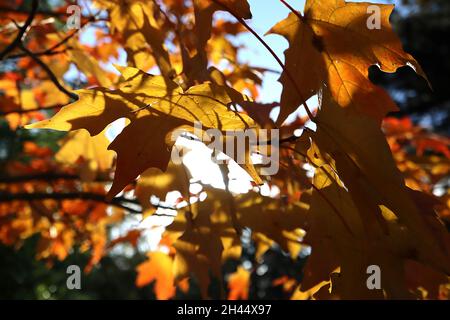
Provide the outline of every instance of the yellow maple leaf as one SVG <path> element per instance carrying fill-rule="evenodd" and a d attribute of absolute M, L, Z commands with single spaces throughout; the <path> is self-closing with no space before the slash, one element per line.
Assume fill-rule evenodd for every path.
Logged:
<path fill-rule="evenodd" d="M 159 199 L 164 200 L 168 192 L 176 190 L 181 192 L 181 193 L 187 200 L 189 196 L 189 180 L 187 171 L 182 164 L 175 164 L 170 161 L 166 172 L 162 172 L 155 168 L 148 169 L 142 174 L 138 180 L 136 188 L 136 195 L 143 207 L 147 208 L 151 206 L 150 201 L 150 197 L 153 195 L 157 196 Z"/>
<path fill-rule="evenodd" d="M 222 131 L 233 130 L 242 130 L 255 126 L 253 120 L 247 115 L 230 110 L 229 105 L 233 102 L 229 93 L 232 89 L 210 83 L 206 83 L 192 87 L 185 91 L 174 82 L 162 76 L 153 76 L 134 68 L 118 67 L 122 74 L 122 79 L 117 90 L 110 90 L 106 88 L 85 89 L 73 91 L 79 96 L 79 100 L 63 108 L 54 116 L 50 119 L 26 126 L 26 128 L 44 128 L 65 131 L 85 128 L 93 136 L 104 130 L 107 125 L 120 118 L 125 117 L 132 121 L 111 144 L 108 148 L 115 151 L 118 155 L 116 172 L 113 184 L 108 194 L 112 197 L 118 193 L 130 182 L 148 168 L 155 167 L 165 171 L 170 157 L 170 149 L 175 141 L 171 135 L 176 129 L 183 128 L 189 131 L 197 122 L 206 128 L 217 128 Z M 261 182 L 250 163 L 246 163 L 245 166 L 257 183 Z M 231 95 L 239 94 L 233 90 Z"/>
<path fill-rule="evenodd" d="M 308 151 L 314 159 L 316 168 L 313 182 L 314 186 L 309 213 L 310 225 L 304 241 L 313 247 L 304 271 L 305 277 L 302 283 L 302 290 L 306 291 L 323 281 L 328 281 L 334 268 L 342 267 L 338 277 L 331 278 L 333 294 L 345 299 L 354 298 L 382 298 L 384 293 L 388 298 L 406 298 L 411 297 L 405 286 L 404 265 L 406 259 L 415 259 L 440 272 L 447 273 L 450 267 L 449 251 L 445 246 L 448 235 L 431 208 L 419 207 L 412 193 L 404 184 L 390 152 L 388 145 L 377 121 L 354 110 L 346 110 L 337 105 L 329 92 L 325 92 L 318 115 L 319 125 L 317 131 L 311 135 L 313 143 Z M 371 264 L 378 265 L 383 271 L 381 282 L 383 290 L 368 290 L 365 282 L 367 278 L 366 268 Z"/>
<path fill-rule="evenodd" d="M 78 130 L 69 133 L 68 137 L 66 137 L 55 156 L 56 160 L 62 163 L 70 165 L 74 165 L 80 160 L 82 161 L 81 165 L 78 167 L 80 175 L 83 181 L 94 181 L 98 172 L 103 172 L 111 168 L 113 163 L 114 153 L 107 149 L 109 142 L 104 133 L 102 132 L 92 138 L 86 130 Z"/>
<path fill-rule="evenodd" d="M 164 300 L 169 299 L 175 295 L 174 278 L 172 272 L 172 259 L 164 253 L 160 252 L 151 252 L 147 254 L 148 260 L 138 265 L 136 269 L 137 273 L 136 284 L 137 287 L 142 287 L 149 284 L 155 280 L 155 284 L 154 288 L 157 299 Z"/>
<path fill-rule="evenodd" d="M 380 10 L 380 28 L 368 29 L 367 22 L 371 14 L 367 7 L 374 5 L 370 3 L 348 3 L 343 0 L 307 0 L 303 15 L 297 12 L 290 13 L 288 17 L 275 25 L 269 32 L 281 35 L 288 40 L 290 47 L 285 51 L 287 71 L 283 72 L 280 81 L 283 85 L 279 123 L 283 122 L 289 114 L 295 111 L 300 104 L 319 92 L 323 85 L 327 84 L 335 100 L 343 107 L 350 107 L 367 114 L 380 121 L 387 112 L 397 110 L 396 106 L 387 93 L 381 88 L 373 84 L 369 79 L 368 68 L 373 65 L 378 65 L 383 72 L 395 72 L 399 67 L 407 65 L 413 67 L 416 72 L 425 78 L 425 75 L 417 61 L 410 55 L 403 51 L 401 43 L 391 28 L 389 18 L 394 5 L 375 4 Z"/>

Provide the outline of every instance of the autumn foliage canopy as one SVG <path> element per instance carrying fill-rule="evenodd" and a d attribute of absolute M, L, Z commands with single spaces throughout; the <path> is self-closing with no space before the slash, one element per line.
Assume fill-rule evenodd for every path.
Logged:
<path fill-rule="evenodd" d="M 395 118 L 396 105 L 386 91 L 369 80 L 369 68 L 376 65 L 382 72 L 393 73 L 400 67 L 410 67 L 427 83 L 426 70 L 406 51 L 389 23 L 394 5 L 374 4 L 379 10 L 379 27 L 369 28 L 367 22 L 371 16 L 370 3 L 335 0 L 306 0 L 304 8 L 281 0 L 269 0 L 290 10 L 288 17 L 269 27 L 266 35 L 256 33 L 251 27 L 252 9 L 246 0 L 93 0 L 80 5 L 79 27 L 71 27 L 77 12 L 67 9 L 73 4 L 62 0 L 57 7 L 48 6 L 46 1 L 1 0 L 0 19 L 0 111 L 2 130 L 0 149 L 0 242 L 18 248 L 30 236 L 39 234 L 36 259 L 52 262 L 65 259 L 76 246 L 92 256 L 83 271 L 89 273 L 114 247 L 125 244 L 137 247 L 147 232 L 159 232 L 158 244 L 147 252 L 148 259 L 137 267 L 136 286 L 153 285 L 157 299 L 169 299 L 197 284 L 202 298 L 209 298 L 212 281 L 218 281 L 221 298 L 248 299 L 252 270 L 243 265 L 225 278 L 221 269 L 227 260 L 241 258 L 243 233 L 250 237 L 258 259 L 276 245 L 293 259 L 308 255 L 301 282 L 286 275 L 277 281 L 292 299 L 448 299 L 450 264 L 449 212 L 450 195 L 447 189 L 436 192 L 438 182 L 450 173 L 448 139 L 421 128 L 408 118 Z M 217 165 L 223 187 L 198 181 L 187 160 L 182 163 L 173 160 L 174 152 L 184 160 L 194 150 L 193 144 L 209 144 L 207 129 L 218 129 L 224 145 L 232 139 L 229 132 L 247 130 L 279 130 L 279 141 L 261 141 L 253 149 L 246 145 L 240 152 L 244 160 L 237 163 L 237 154 L 226 149 Z M 278 101 L 261 101 L 262 84 L 268 69 L 241 62 L 238 55 L 247 49 L 235 40 L 244 33 L 254 36 L 281 74 L 282 93 Z M 277 156 L 277 173 L 265 176 L 263 165 L 254 159 L 260 147 Z M 132 214 L 144 223 L 112 239 L 109 229 L 120 224 Z M 264 41 L 267 35 L 285 38 L 289 46 L 281 59 Z M 374 265 L 381 269 L 381 289 L 367 287 L 368 267 Z M 247 192 L 233 192 L 233 170 L 250 181 Z M 168 201 L 166 195 L 178 191 L 175 201 Z M 203 125 L 199 136 L 194 134 L 197 123 Z M 88 29 L 92 42 L 82 39 Z M 218 153 L 210 148 L 211 158 Z M 292 119 L 293 112 L 303 115 Z"/>

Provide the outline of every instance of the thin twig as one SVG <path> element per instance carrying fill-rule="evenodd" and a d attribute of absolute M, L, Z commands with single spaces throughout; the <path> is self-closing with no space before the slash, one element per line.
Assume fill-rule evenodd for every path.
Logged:
<path fill-rule="evenodd" d="M 315 118 L 308 106 L 306 101 L 303 97 L 303 95 L 295 80 L 284 64 L 281 60 L 267 43 L 247 24 L 243 18 L 239 17 L 235 12 L 222 2 L 218 0 L 211 0 L 215 3 L 223 8 L 236 18 L 246 29 L 254 35 L 263 46 L 267 49 L 277 62 L 283 70 L 294 86 L 294 87 L 299 95 L 300 99 L 303 101 L 303 105 L 306 112 L 311 121 L 315 122 Z"/>
<path fill-rule="evenodd" d="M 63 86 L 60 83 L 57 78 L 48 66 L 38 57 L 32 52 L 29 50 L 20 42 L 19 45 L 20 49 L 24 52 L 29 56 L 46 71 L 51 81 L 56 85 L 58 89 L 72 99 L 76 100 L 78 97 L 77 95 L 69 91 Z"/>
<path fill-rule="evenodd" d="M 289 4 L 284 0 L 280 0 L 285 6 L 301 20 L 303 19 L 303 18 L 297 10 L 296 10 Z"/>
<path fill-rule="evenodd" d="M 33 0 L 32 4 L 31 11 L 23 26 L 19 29 L 18 33 L 12 43 L 11 43 L 1 52 L 0 53 L 0 61 L 10 52 L 16 48 L 22 41 L 23 36 L 34 19 L 39 4 L 39 0 Z"/>
<path fill-rule="evenodd" d="M 140 205 L 136 200 L 119 197 L 114 198 L 111 202 L 108 202 L 105 195 L 93 193 L 85 192 L 56 193 L 38 193 L 40 192 L 32 193 L 6 193 L 0 192 L 0 202 L 24 201 L 45 200 L 49 199 L 56 200 L 71 200 L 75 199 L 90 200 L 100 202 L 111 205 L 123 208 L 133 213 L 142 213 L 142 209 L 138 210 L 124 205 L 127 203 L 136 205 Z"/>
<path fill-rule="evenodd" d="M 38 174 L 34 174 L 14 176 L 0 176 L 0 183 L 15 183 L 44 180 L 42 181 L 68 180 L 76 180 L 80 179 L 79 175 L 72 174 L 54 173 L 42 173 Z M 110 179 L 98 179 L 94 182 L 110 182 Z"/>
<path fill-rule="evenodd" d="M 65 49 L 54 51 L 47 52 L 47 50 L 45 51 L 33 53 L 37 56 L 51 56 L 59 54 L 66 53 L 68 48 L 66 49 Z M 7 60 L 21 58 L 29 56 L 25 53 L 17 53 L 19 54 L 10 55 L 4 59 Z"/>
<path fill-rule="evenodd" d="M 66 43 L 84 27 L 86 25 L 84 25 L 77 29 L 73 32 L 62 39 L 62 40 L 51 47 L 43 51 L 39 52 L 35 52 L 34 55 L 39 56 L 48 56 L 65 52 L 68 49 L 72 49 L 69 47 L 59 51 L 54 51 Z M 27 56 L 26 52 L 21 54 L 17 54 L 8 56 L 6 59 L 12 59 L 19 58 Z M 87 20 L 87 24 L 89 22 L 95 21 L 95 17 L 92 17 Z"/>

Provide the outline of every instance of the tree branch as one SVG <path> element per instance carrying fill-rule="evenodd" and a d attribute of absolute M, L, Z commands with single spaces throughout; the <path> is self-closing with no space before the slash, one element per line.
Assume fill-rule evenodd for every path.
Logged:
<path fill-rule="evenodd" d="M 22 109 L 14 110 L 0 111 L 0 116 L 3 116 L 14 113 L 21 114 L 32 112 L 47 110 L 49 110 L 64 107 L 60 105 L 50 105 L 52 106 L 36 107 L 38 108 Z"/>
<path fill-rule="evenodd" d="M 107 200 L 105 195 L 95 193 L 83 192 L 53 193 L 12 193 L 0 191 L 0 202 L 24 201 L 43 200 L 49 199 L 58 200 L 66 200 L 75 199 L 90 200 L 100 202 L 122 208 L 134 213 L 142 213 L 141 203 L 136 199 L 132 199 L 122 196 L 113 198 L 110 202 Z M 13 177 L 0 177 L 0 183 L 15 183 L 36 180 L 47 180 L 47 181 L 60 179 L 75 180 L 79 179 L 79 177 L 75 175 L 63 174 L 39 174 L 37 175 L 32 175 Z M 162 209 L 177 210 L 177 208 L 160 204 L 151 204 L 153 207 Z M 140 207 L 137 209 L 124 205 L 126 204 L 134 205 Z M 110 180 L 99 180 L 96 182 L 107 182 Z"/>
<path fill-rule="evenodd" d="M 72 174 L 46 173 L 41 173 L 39 174 L 24 175 L 16 176 L 0 176 L 0 183 L 16 183 L 37 180 L 51 181 L 63 179 L 61 180 L 77 180 L 81 178 L 78 175 Z M 112 180 L 106 179 L 98 179 L 94 182 L 109 182 Z"/>
<path fill-rule="evenodd" d="M 51 56 L 59 54 L 64 53 L 68 50 L 66 49 L 70 49 L 70 47 L 65 49 L 53 51 L 44 50 L 46 51 L 39 52 L 33 53 L 37 56 Z M 17 53 L 19 54 L 9 55 L 9 56 L 5 58 L 5 60 L 21 58 L 28 56 L 26 53 Z"/>
<path fill-rule="evenodd" d="M 76 100 L 78 97 L 77 95 L 69 91 L 63 86 L 60 83 L 57 78 L 48 66 L 38 57 L 32 52 L 29 50 L 20 42 L 19 47 L 38 64 L 45 70 L 49 77 L 52 82 L 56 85 L 58 89 L 72 99 Z"/>
<path fill-rule="evenodd" d="M 10 52 L 20 45 L 23 37 L 28 28 L 31 24 L 34 18 L 39 4 L 39 0 L 33 0 L 30 14 L 29 15 L 23 26 L 19 29 L 18 33 L 12 43 L 5 48 L 1 53 L 0 51 L 0 60 L 4 60 L 2 59 Z"/>
<path fill-rule="evenodd" d="M 11 193 L 7 192 L 7 193 L 0 192 L 0 202 L 25 201 L 42 200 L 46 200 L 50 199 L 55 200 L 68 200 L 75 199 L 90 200 L 107 204 L 122 208 L 127 210 L 133 213 L 142 213 L 142 209 L 137 209 L 124 205 L 127 204 L 131 204 L 140 206 L 139 202 L 136 200 L 123 197 L 118 197 L 114 198 L 111 202 L 107 201 L 105 195 L 93 193 L 85 192 L 56 193 Z"/>

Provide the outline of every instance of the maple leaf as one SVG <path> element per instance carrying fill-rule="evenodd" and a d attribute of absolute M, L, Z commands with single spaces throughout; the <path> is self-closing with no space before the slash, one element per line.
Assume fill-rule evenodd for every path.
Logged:
<path fill-rule="evenodd" d="M 302 290 L 308 290 L 322 281 L 328 281 L 332 273 L 337 267 L 341 268 L 339 277 L 331 278 L 333 293 L 344 299 L 357 297 L 380 298 L 379 293 L 369 291 L 365 285 L 367 266 L 371 264 L 379 265 L 383 272 L 382 286 L 388 297 L 406 298 L 411 296 L 405 287 L 403 270 L 405 259 L 415 259 L 443 273 L 448 273 L 450 266 L 448 242 L 448 235 L 432 210 L 419 206 L 403 182 L 393 160 L 387 144 L 376 120 L 352 110 L 343 109 L 334 102 L 329 92 L 324 92 L 321 108 L 317 116 L 320 122 L 317 131 L 311 135 L 313 143 L 308 151 L 316 169 L 313 183 L 315 187 L 313 191 L 310 208 L 311 229 L 307 231 L 305 242 L 311 245 L 313 250 L 305 268 L 305 279 L 302 284 Z M 383 167 L 378 166 L 381 161 Z"/>
<path fill-rule="evenodd" d="M 395 72 L 399 67 L 407 65 L 412 67 L 420 76 L 426 77 L 417 61 L 410 55 L 403 51 L 400 41 L 390 27 L 389 17 L 394 7 L 393 5 L 376 4 L 381 13 L 381 28 L 370 29 L 366 26 L 370 15 L 368 7 L 375 4 L 367 3 L 348 3 L 343 0 L 307 0 L 303 15 L 297 12 L 290 13 L 287 18 L 276 24 L 268 33 L 279 34 L 287 39 L 290 46 L 285 52 L 286 62 L 286 69 L 279 80 L 283 85 L 283 90 L 281 98 L 281 109 L 278 122 L 282 123 L 290 113 L 296 110 L 298 106 L 320 91 L 324 83 L 328 86 L 334 98 L 341 107 L 351 107 L 380 121 L 388 111 L 397 111 L 396 106 L 387 93 L 381 88 L 373 84 L 368 77 L 368 68 L 373 65 L 377 65 L 383 72 Z"/>
<path fill-rule="evenodd" d="M 221 264 L 228 258 L 238 258 L 241 254 L 241 249 L 239 238 L 234 229 L 230 217 L 228 203 L 223 200 L 229 198 L 229 194 L 223 190 L 208 188 L 208 197 L 204 202 L 191 204 L 190 208 L 191 212 L 185 209 L 183 213 L 178 214 L 173 223 L 167 227 L 166 233 L 170 238 L 174 239 L 174 245 L 176 252 L 174 263 L 174 272 L 177 282 L 181 281 L 186 278 L 192 275 L 197 279 L 201 290 L 202 297 L 208 297 L 208 288 L 211 281 L 210 276 L 210 271 L 215 278 L 221 278 Z"/>
<path fill-rule="evenodd" d="M 219 0 L 215 1 L 207 0 L 194 0 L 194 7 L 196 24 L 195 25 L 195 31 L 198 37 L 197 42 L 198 44 L 197 49 L 203 49 L 211 35 L 213 14 L 217 11 L 222 10 L 226 10 L 225 7 L 232 10 L 234 12 L 239 16 L 245 19 L 249 19 L 253 17 L 252 16 L 249 5 L 247 0 Z M 224 6 L 220 5 L 223 4 Z"/>
<path fill-rule="evenodd" d="M 154 288 L 157 299 L 164 300 L 172 298 L 175 294 L 174 278 L 172 272 L 172 259 L 167 254 L 157 251 L 147 253 L 148 260 L 138 265 L 136 269 L 137 273 L 136 284 L 137 287 L 142 287 L 149 284 L 154 281 L 156 282 Z"/>
<path fill-rule="evenodd" d="M 94 77 L 101 86 L 107 87 L 111 86 L 112 82 L 110 78 L 108 73 L 100 67 L 98 61 L 93 57 L 86 52 L 75 40 L 71 39 L 69 43 L 72 49 L 68 53 L 71 59 L 77 66 L 79 70 L 89 77 Z"/>
<path fill-rule="evenodd" d="M 155 18 L 155 3 L 151 1 L 137 0 L 130 3 L 120 0 L 109 1 L 100 0 L 96 0 L 97 5 L 102 8 L 106 8 L 109 12 L 111 21 L 115 22 L 111 25 L 113 34 L 118 32 L 125 38 L 125 49 L 127 53 L 127 62 L 136 67 L 143 68 L 144 66 L 149 67 L 149 61 L 155 61 L 164 76 L 171 78 L 175 76 L 170 63 L 169 55 L 164 46 L 164 34 Z"/>
<path fill-rule="evenodd" d="M 217 128 L 223 131 L 230 130 L 242 130 L 255 126 L 253 120 L 244 114 L 230 110 L 228 106 L 233 102 L 229 94 L 234 95 L 238 94 L 229 88 L 208 83 L 194 86 L 185 91 L 174 82 L 161 76 L 152 76 L 137 69 L 120 67 L 123 79 L 116 90 L 101 88 L 76 90 L 79 100 L 61 109 L 53 118 L 29 125 L 26 128 L 44 128 L 64 131 L 75 130 L 83 128 L 89 131 L 92 136 L 99 134 L 108 125 L 115 120 L 124 117 L 129 118 L 131 122 L 108 147 L 118 153 L 116 173 L 112 187 L 108 193 L 110 197 L 116 195 L 130 182 L 148 168 L 153 167 L 166 170 L 170 155 L 170 148 L 175 141 L 171 140 L 171 133 L 180 128 L 193 127 L 196 122 L 200 122 L 204 128 Z M 253 174 L 254 179 L 259 177 Z M 246 164 L 247 169 L 251 164 Z"/>
<path fill-rule="evenodd" d="M 114 155 L 112 151 L 106 150 L 109 142 L 103 132 L 92 138 L 86 130 L 78 130 L 70 133 L 64 140 L 55 156 L 56 160 L 62 163 L 70 165 L 76 165 L 81 159 L 81 164 L 77 168 L 80 174 L 81 179 L 85 181 L 94 181 L 98 173 L 104 172 L 112 166 Z"/>
<path fill-rule="evenodd" d="M 284 205 L 280 199 L 276 199 L 260 196 L 250 191 L 249 193 L 236 198 L 237 214 L 237 218 L 240 224 L 251 229 L 256 240 L 257 252 L 257 259 L 275 243 L 277 244 L 294 259 L 298 256 L 302 246 L 299 240 L 303 235 L 301 228 L 305 228 L 306 216 L 306 211 L 295 204 Z"/>
<path fill-rule="evenodd" d="M 168 192 L 176 190 L 181 192 L 182 196 L 188 199 L 189 195 L 189 180 L 187 171 L 182 164 L 175 164 L 170 161 L 166 171 L 162 172 L 156 168 L 152 168 L 148 169 L 143 173 L 139 177 L 136 188 L 136 195 L 145 209 L 151 206 L 150 201 L 149 201 L 152 195 L 156 196 L 160 199 L 164 200 Z"/>
<path fill-rule="evenodd" d="M 221 277 L 220 265 L 228 258 L 237 258 L 241 256 L 241 247 L 236 226 L 251 228 L 253 237 L 256 242 L 258 259 L 275 243 L 279 244 L 283 250 L 290 253 L 293 258 L 297 257 L 301 247 L 299 229 L 305 221 L 306 210 L 302 210 L 295 205 L 283 206 L 279 199 L 263 198 L 252 192 L 237 198 L 235 202 L 235 212 L 231 212 L 230 201 L 229 193 L 225 191 L 211 188 L 206 188 L 208 196 L 205 201 L 191 205 L 192 212 L 186 210 L 184 214 L 178 214 L 173 223 L 167 227 L 167 232 L 174 240 L 174 246 L 177 250 L 175 255 L 174 272 L 177 282 L 193 274 L 199 282 L 203 297 L 207 296 L 210 279 L 209 271 L 217 278 Z"/>
<path fill-rule="evenodd" d="M 201 230 L 188 229 L 174 244 L 176 251 L 174 263 L 174 271 L 177 283 L 192 274 L 198 280 L 201 291 L 202 297 L 208 297 L 208 289 L 210 282 L 210 270 L 216 278 L 220 278 L 220 271 L 222 260 L 221 258 L 223 249 L 220 239 L 211 229 L 211 224 L 208 228 Z"/>
<path fill-rule="evenodd" d="M 231 10 L 236 14 L 244 19 L 248 19 L 252 17 L 249 4 L 248 4 L 247 0 L 219 0 L 215 1 L 207 0 L 193 0 L 195 21 L 194 30 L 196 38 L 195 46 L 196 50 L 195 54 L 191 57 L 186 54 L 183 55 L 184 72 L 188 75 L 189 80 L 197 79 L 201 81 L 204 81 L 208 79 L 207 71 L 208 59 L 205 49 L 207 43 L 211 36 L 212 28 L 213 16 L 216 11 Z"/>

